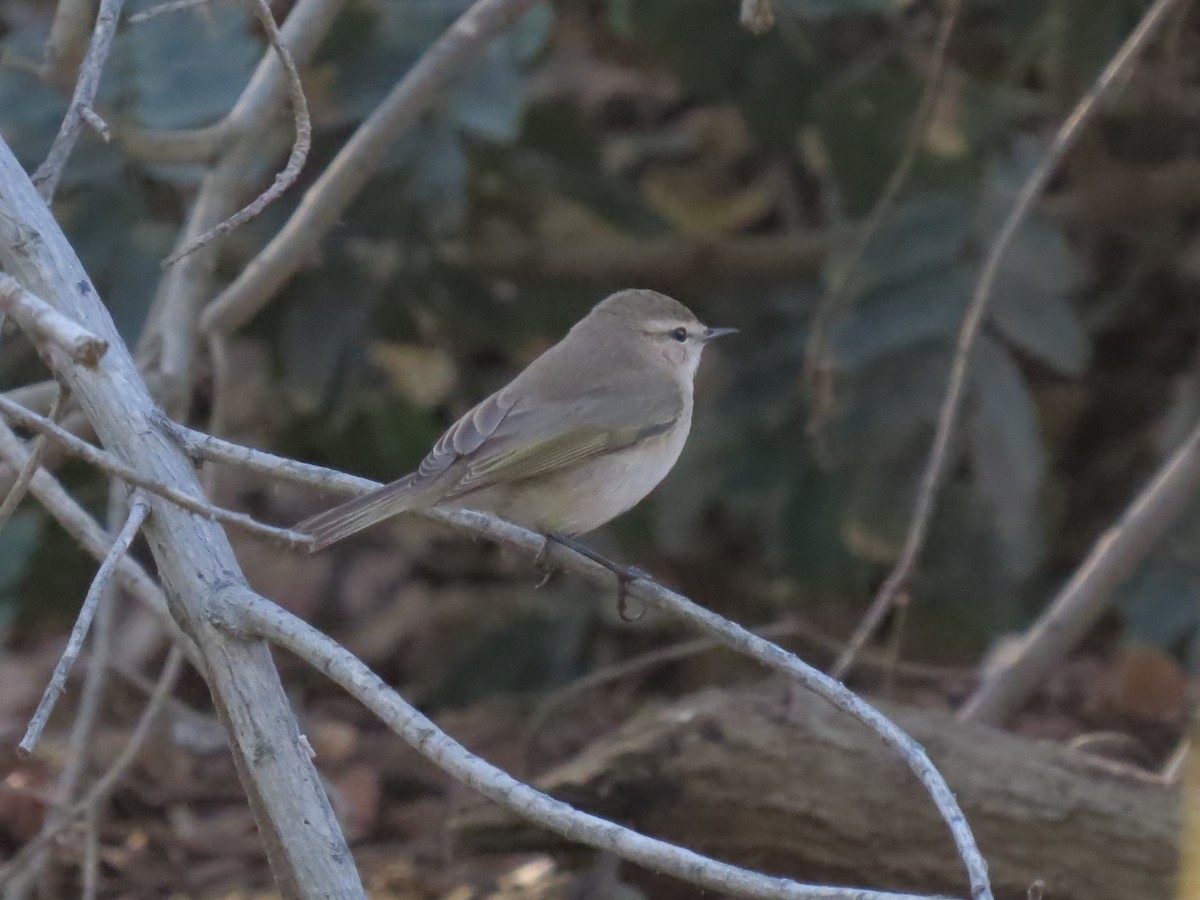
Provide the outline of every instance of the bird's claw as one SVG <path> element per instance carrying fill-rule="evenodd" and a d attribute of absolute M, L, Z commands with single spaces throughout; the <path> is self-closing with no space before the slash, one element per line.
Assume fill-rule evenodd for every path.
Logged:
<path fill-rule="evenodd" d="M 646 609 L 645 605 L 639 603 L 639 610 L 635 613 L 629 613 L 629 602 L 628 589 L 630 584 L 637 580 L 651 580 L 651 576 L 643 570 L 635 567 L 614 567 L 613 571 L 617 578 L 618 583 L 617 594 L 617 610 L 619 618 L 624 622 L 634 622 L 639 620 L 645 615 Z"/>
<path fill-rule="evenodd" d="M 535 586 L 535 590 L 543 588 L 551 580 L 558 570 L 550 559 L 549 549 L 551 538 L 543 538 L 543 543 L 534 559 L 534 566 L 541 576 L 539 581 Z"/>

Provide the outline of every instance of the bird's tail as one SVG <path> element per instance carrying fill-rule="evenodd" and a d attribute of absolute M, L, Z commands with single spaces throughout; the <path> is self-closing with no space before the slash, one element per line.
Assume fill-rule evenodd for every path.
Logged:
<path fill-rule="evenodd" d="M 363 496 L 354 499 L 305 520 L 295 526 L 295 530 L 310 535 L 313 539 L 308 551 L 314 552 L 392 516 L 404 511 L 429 505 L 428 491 L 421 489 L 428 486 L 417 479 L 414 474 L 400 479 Z"/>

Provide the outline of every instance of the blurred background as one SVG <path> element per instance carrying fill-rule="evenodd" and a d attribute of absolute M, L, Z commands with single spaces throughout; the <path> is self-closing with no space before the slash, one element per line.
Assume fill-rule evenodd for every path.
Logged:
<path fill-rule="evenodd" d="M 705 354 L 691 440 L 673 474 L 643 504 L 591 538 L 594 546 L 748 626 L 799 619 L 807 630 L 792 645 L 819 665 L 851 630 L 898 555 L 944 390 L 958 327 L 988 243 L 1057 126 L 1149 5 L 1145 0 L 965 0 L 929 123 L 896 200 L 853 267 L 854 236 L 908 146 L 944 7 L 924 0 L 775 0 L 776 26 L 759 36 L 740 28 L 732 0 L 569 0 L 536 7 L 466 72 L 394 150 L 306 268 L 234 341 L 224 419 L 230 438 L 385 481 L 411 470 L 448 423 L 519 370 L 608 292 L 637 285 L 673 294 L 709 323 L 741 329 Z M 1197 420 L 1200 406 L 1200 16 L 1186 3 L 1063 165 L 1005 257 L 972 371 L 964 414 L 899 648 L 903 659 L 946 667 L 949 676 L 922 701 L 947 707 L 962 699 L 987 648 L 1029 622 Z M 571 679 L 689 635 L 650 614 L 632 626 L 617 620 L 612 596 L 561 576 L 539 591 L 529 564 L 415 519 L 400 519 L 309 559 L 233 535 L 253 584 L 330 632 L 410 698 L 501 758 L 515 759 L 510 725 Z M 100 109 L 117 134 L 111 145 L 86 132 L 60 187 L 54 209 L 131 346 L 137 344 L 161 271 L 205 167 L 143 161 L 139 133 L 206 126 L 225 115 L 266 47 L 261 29 L 240 5 L 216 2 L 120 28 L 102 83 Z M 1157 765 L 1176 741 L 1200 647 L 1200 516 L 1191 516 L 1120 589 L 1117 608 L 1017 726 L 1055 738 L 1119 725 L 1136 739 L 1135 759 Z M 298 188 L 224 242 L 218 279 L 233 277 L 280 227 L 317 175 L 408 67 L 467 5 L 459 0 L 350 0 L 305 75 L 315 146 Z M 0 665 L 11 674 L 54 659 L 94 570 L 91 561 L 30 501 L 0 534 Z M 44 0 L 0 0 L 0 132 L 30 170 L 44 158 L 70 91 L 34 76 L 54 10 Z M 539 761 L 560 759 L 630 712 L 683 690 L 761 677 L 754 667 L 712 654 L 688 658 L 612 688 L 541 742 Z M 336 500 L 228 470 L 211 474 L 220 502 L 286 526 Z M 366 797 L 358 837 L 416 831 L 420 801 L 382 813 L 380 797 L 425 797 L 404 774 L 372 762 L 345 782 Z M 355 760 L 379 729 L 313 675 L 297 667 L 286 677 L 315 723 L 352 730 Z M 0 389 L 46 378 L 33 349 L 9 330 L 0 353 Z M 59 463 L 61 478 L 100 515 L 106 483 L 79 463 Z M 281 165 L 291 139 L 287 114 L 249 179 L 261 188 Z M 38 676 L 0 702 L 6 734 L 41 690 Z M 189 420 L 203 429 L 212 411 L 212 373 L 200 371 Z M 825 341 L 813 340 L 814 314 L 835 303 Z M 206 696 L 194 679 L 182 696 L 203 712 Z M 162 646 L 149 635 L 130 658 L 151 658 Z"/>

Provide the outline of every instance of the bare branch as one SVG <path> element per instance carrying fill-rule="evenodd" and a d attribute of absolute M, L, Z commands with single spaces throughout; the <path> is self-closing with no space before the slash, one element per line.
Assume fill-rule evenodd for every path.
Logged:
<path fill-rule="evenodd" d="M 381 164 L 388 149 L 432 103 L 440 89 L 495 36 L 512 24 L 538 0 L 478 0 L 438 40 L 407 73 L 356 132 L 314 184 L 280 233 L 244 268 L 240 276 L 211 303 L 201 318 L 201 330 L 231 332 L 256 314 L 276 292 L 309 258 L 316 247 Z"/>
<path fill-rule="evenodd" d="M 985 864 L 953 795 L 922 749 L 889 720 L 848 689 L 781 648 L 648 579 L 638 579 L 628 586 L 630 596 L 683 621 L 728 647 L 788 676 L 867 726 L 902 757 L 927 790 L 952 833 L 968 873 L 975 899 L 990 897 Z M 189 453 L 238 464 L 265 474 L 342 491 L 361 492 L 378 487 L 376 483 L 243 447 L 160 420 L 158 424 L 182 439 Z M 418 514 L 517 550 L 532 558 L 552 556 L 552 561 L 593 582 L 608 583 L 612 572 L 598 563 L 530 531 L 487 514 L 466 510 L 443 510 L 435 508 Z"/>
<path fill-rule="evenodd" d="M 163 14 L 172 13 L 187 10 L 217 2 L 217 0 L 171 0 L 171 2 L 165 2 L 130 16 L 128 20 L 130 25 L 138 24 Z"/>
<path fill-rule="evenodd" d="M 4 884 L 28 866 L 30 861 L 79 816 L 103 803 L 125 775 L 143 748 L 154 724 L 170 697 L 182 668 L 183 652 L 178 644 L 173 644 L 148 701 L 121 752 L 85 795 L 18 851 L 4 869 L 0 869 L 0 886 Z"/>
<path fill-rule="evenodd" d="M 85 772 L 96 725 L 99 719 L 104 693 L 107 686 L 114 634 L 116 596 L 105 599 L 103 586 L 98 590 L 89 591 L 89 600 L 94 594 L 95 624 L 92 630 L 92 646 L 80 700 L 71 729 L 63 764 L 55 788 L 55 806 L 43 823 L 38 835 L 57 831 L 67 816 L 67 806 L 74 797 Z M 65 680 L 72 660 L 67 659 L 77 634 L 79 642 L 73 649 L 76 656 L 88 626 L 79 622 L 91 618 L 86 600 L 67 647 L 26 735 L 26 740 L 33 738 L 30 747 L 36 742 L 45 723 L 43 712 L 48 716 L 55 699 L 65 686 Z M 34 852 L 23 867 L 9 870 L 14 885 L 5 892 L 5 896 L 25 897 L 25 886 L 41 876 L 47 860 L 45 852 Z M 124 496 L 115 492 L 118 485 L 115 481 L 110 488 L 109 517 L 113 523 L 124 510 Z M 101 564 L 101 571 L 96 578 L 98 582 L 113 555 L 111 550 Z M 60 671 L 63 680 L 52 695 Z M 92 822 L 85 820 L 85 831 L 91 832 Z"/>
<path fill-rule="evenodd" d="M 52 200 L 64 168 L 86 120 L 86 111 L 92 111 L 104 64 L 107 58 L 125 0 L 100 0 L 100 6 L 88 51 L 83 61 L 70 104 L 46 158 L 33 175 L 33 181 L 41 197 L 47 204 Z"/>
<path fill-rule="evenodd" d="M 27 290 L 15 278 L 0 272 L 0 311 L 9 315 L 36 341 L 53 343 L 68 353 L 74 361 L 90 367 L 95 366 L 109 348 L 107 342 L 88 331 Z"/>
<path fill-rule="evenodd" d="M 0 507 L 0 530 L 6 525 L 23 498 L 35 473 L 41 465 L 47 444 L 46 436 L 39 435 L 35 441 L 27 459 L 20 468 L 14 482 Z M 65 393 L 60 387 L 55 396 L 54 401 L 48 416 L 49 421 L 57 424 L 65 404 Z"/>
<path fill-rule="evenodd" d="M 190 254 L 255 218 L 286 191 L 298 178 L 305 162 L 311 145 L 311 121 L 301 79 L 296 64 L 282 38 L 277 24 L 266 0 L 252 0 L 253 7 L 286 73 L 294 118 L 295 140 L 285 168 L 278 173 L 272 185 L 245 207 L 174 252 L 164 260 L 163 266 L 169 266 Z"/>
<path fill-rule="evenodd" d="M 1001 725 L 1017 712 L 1057 662 L 1063 659 L 1086 635 L 1108 607 L 1116 591 L 1165 534 L 1193 504 L 1200 489 L 1200 427 L 1199 423 L 1113 526 L 1103 534 L 1071 578 L 1003 662 L 986 672 L 980 685 L 959 713 L 964 720 Z"/>
<path fill-rule="evenodd" d="M 265 638 L 313 665 L 367 707 L 420 754 L 463 783 L 475 789 L 503 807 L 571 839 L 610 852 L 659 872 L 665 872 L 700 887 L 745 897 L 792 898 L 799 900 L 915 900 L 910 895 L 803 884 L 759 874 L 715 861 L 688 850 L 644 836 L 603 819 L 583 812 L 541 793 L 473 755 L 395 693 L 364 664 L 330 638 L 279 607 L 254 596 L 228 611 L 228 624 L 240 632 Z M 985 886 L 980 896 L 992 896 Z"/>
<path fill-rule="evenodd" d="M 899 197 L 913 170 L 933 117 L 943 82 L 949 45 L 961 13 L 963 0 L 947 0 L 932 52 L 932 58 L 919 101 L 901 156 L 868 214 L 856 230 L 852 245 L 834 273 L 831 284 L 814 313 L 804 353 L 804 381 L 808 388 L 812 407 L 809 425 L 810 434 L 819 434 L 832 411 L 834 367 L 830 336 L 851 305 L 853 281 L 867 248 Z"/>
<path fill-rule="evenodd" d="M 873 600 L 871 606 L 832 671 L 836 678 L 844 677 L 858 651 L 876 631 L 899 593 L 904 590 L 919 560 L 949 461 L 951 445 L 966 390 L 968 372 L 975 343 L 984 322 L 1001 261 L 1020 227 L 1060 163 L 1099 108 L 1100 101 L 1123 80 L 1151 38 L 1181 0 L 1156 0 L 1055 134 L 1051 144 L 1019 192 L 1013 206 L 988 251 L 959 332 L 946 391 L 938 416 L 935 437 L 921 477 L 912 519 L 897 563 Z"/>
<path fill-rule="evenodd" d="M 116 135 L 123 151 L 133 159 L 155 163 L 175 163 L 190 164 L 209 163 L 230 140 L 233 132 L 229 120 L 225 119 L 212 125 L 188 130 L 167 131 L 117 126 Z"/>
<path fill-rule="evenodd" d="M 307 548 L 312 539 L 300 533 L 265 525 L 245 514 L 223 509 L 181 491 L 164 482 L 144 476 L 105 451 L 79 438 L 47 419 L 36 415 L 4 397 L 0 396 L 0 415 L 53 441 L 72 454 L 130 485 L 165 499 L 185 510 L 210 520 L 231 526 L 278 544 L 293 548 Z"/>
<path fill-rule="evenodd" d="M 104 597 L 117 565 L 129 549 L 149 511 L 149 504 L 139 496 L 135 496 L 130 508 L 129 516 L 100 567 L 85 598 L 65 648 L 19 746 L 25 753 L 30 753 L 40 740 L 42 732 L 57 701 L 65 689 L 67 679 L 81 649 L 99 604 Z"/>
<path fill-rule="evenodd" d="M 219 124 L 179 136 L 182 144 L 166 136 L 141 133 L 134 143 L 150 154 L 220 152 L 217 163 L 204 179 L 176 245 L 183 248 L 238 211 L 243 199 L 255 186 L 248 183 L 249 173 L 257 171 L 263 157 L 274 157 L 277 137 L 276 110 L 283 100 L 288 84 L 280 55 L 272 48 L 266 52 L 229 115 Z M 209 244 L 170 267 L 161 283 L 139 345 L 139 356 L 157 353 L 156 372 L 162 380 L 155 392 L 168 412 L 185 408 L 192 388 L 195 354 L 200 345 L 196 333 L 201 304 L 212 295 L 212 281 L 217 261 L 217 245 Z M 296 67 L 303 67 L 314 53 L 345 0 L 298 0 L 279 31 Z"/>
<path fill-rule="evenodd" d="M 214 705 L 227 730 L 230 748 L 282 894 L 297 897 L 362 897 L 361 882 L 321 781 L 301 743 L 295 719 L 265 643 L 232 639 L 212 622 L 209 611 L 247 586 L 226 534 L 215 524 L 152 496 L 145 532 L 173 614 L 199 647 Z M 56 347 L 48 347 L 49 362 L 80 402 L 104 447 L 124 465 L 154 481 L 167 484 L 197 499 L 204 496 L 189 461 L 152 424 L 156 403 L 74 251 L 5 142 L 0 139 L 0 266 L 66 315 L 110 343 L 109 351 L 94 370 L 78 365 Z M 263 752 L 263 725 L 271 723 L 269 752 Z"/>
<path fill-rule="evenodd" d="M 533 711 L 527 716 L 524 728 L 522 756 L 528 763 L 543 728 L 559 710 L 586 694 L 613 683 L 642 674 L 657 667 L 722 648 L 724 644 L 709 638 L 697 638 L 661 647 L 592 671 L 542 697 Z M 892 674 L 917 681 L 935 682 L 972 677 L 975 671 L 918 663 L 898 662 L 889 658 L 864 654 L 861 661 L 865 666 L 883 671 L 886 676 Z M 845 645 L 804 622 L 794 618 L 750 630 L 754 635 L 771 640 L 794 636 L 833 655 L 839 654 Z"/>

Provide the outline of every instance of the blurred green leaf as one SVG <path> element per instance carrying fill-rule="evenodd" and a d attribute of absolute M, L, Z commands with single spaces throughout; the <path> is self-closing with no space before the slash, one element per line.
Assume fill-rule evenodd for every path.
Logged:
<path fill-rule="evenodd" d="M 1120 590 L 1117 598 L 1118 606 L 1125 615 L 1130 639 L 1169 650 L 1179 649 L 1200 627 L 1200 582 L 1195 571 L 1156 555 L 1146 562 Z"/>
<path fill-rule="evenodd" d="M 34 512 L 19 511 L 15 513 L 0 531 L 0 598 L 7 598 L 15 591 L 25 574 L 40 537 L 42 517 Z"/>
<path fill-rule="evenodd" d="M 1021 372 L 1007 351 L 993 340 L 983 336 L 976 348 L 971 377 L 973 408 L 969 424 L 969 434 L 973 474 L 979 494 L 988 501 L 994 513 L 993 524 L 1003 546 L 1008 569 L 1017 574 L 1026 575 L 1036 562 L 1040 544 L 1037 510 L 1045 459 L 1035 407 Z"/>
<path fill-rule="evenodd" d="M 999 265 L 990 308 L 990 320 L 1008 340 L 1065 375 L 1080 375 L 1087 363 L 1090 346 L 1080 318 L 1072 305 L 1072 295 L 1080 279 L 1080 264 L 1058 227 L 1033 210 L 1021 224 Z M 1033 139 L 1015 139 L 1008 152 L 997 156 L 988 167 L 984 180 L 985 194 L 979 210 L 980 247 L 988 248 L 1016 200 L 1017 194 L 1044 153 L 1044 143 Z"/>
<path fill-rule="evenodd" d="M 837 330 L 834 340 L 835 355 L 840 366 L 850 371 L 872 364 L 888 354 L 911 349 L 915 345 L 933 339 L 950 340 L 958 330 L 972 284 L 970 273 L 963 266 L 955 264 L 945 268 L 935 269 L 908 281 L 879 287 L 857 302 L 850 316 Z"/>
<path fill-rule="evenodd" d="M 114 40 L 113 53 L 102 85 L 101 102 L 112 103 L 118 94 L 129 94 L 137 123 L 150 128 L 186 128 L 209 124 L 226 115 L 240 94 L 265 48 L 252 32 L 252 18 L 244 8 L 222 4 L 207 6 L 202 13 L 181 13 L 159 16 L 120 30 Z M 132 4 L 131 14 L 155 4 L 148 0 Z"/>
<path fill-rule="evenodd" d="M 861 290 L 879 285 L 911 280 L 931 269 L 944 269 L 960 259 L 970 235 L 972 212 L 968 204 L 961 198 L 943 195 L 929 195 L 912 199 L 897 206 L 886 218 L 864 249 L 860 263 L 861 275 L 855 274 L 856 286 Z M 842 260 L 836 259 L 829 264 L 837 267 Z"/>

